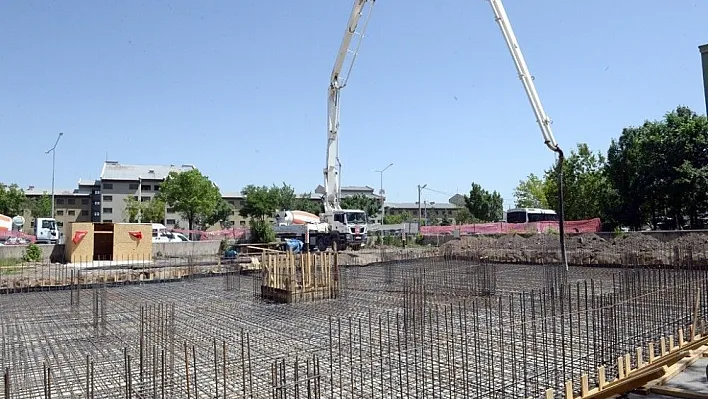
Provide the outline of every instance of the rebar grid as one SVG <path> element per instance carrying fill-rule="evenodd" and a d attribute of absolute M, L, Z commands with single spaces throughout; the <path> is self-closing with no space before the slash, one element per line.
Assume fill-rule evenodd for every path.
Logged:
<path fill-rule="evenodd" d="M 260 280 L 231 271 L 222 278 L 203 278 L 167 284 L 148 284 L 119 287 L 97 286 L 89 289 L 0 295 L 0 319 L 2 326 L 2 365 L 9 383 L 4 389 L 12 398 L 65 397 L 148 398 L 174 397 L 195 398 L 248 397 L 260 398 L 439 397 L 491 398 L 539 397 L 546 388 L 558 387 L 586 372 L 593 380 L 598 366 L 606 365 L 609 376 L 616 371 L 616 358 L 705 317 L 707 271 L 696 268 L 671 269 L 627 268 L 623 269 L 571 268 L 562 284 L 549 280 L 551 266 L 511 266 L 459 259 L 437 258 L 393 261 L 383 265 L 343 269 L 340 299 L 285 305 L 267 304 L 253 297 L 253 286 Z M 697 312 L 695 305 L 696 293 L 701 295 Z"/>

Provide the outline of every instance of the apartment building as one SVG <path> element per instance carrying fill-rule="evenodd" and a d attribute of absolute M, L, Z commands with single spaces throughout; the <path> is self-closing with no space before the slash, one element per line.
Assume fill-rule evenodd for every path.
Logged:
<path fill-rule="evenodd" d="M 100 177 L 100 184 L 99 188 L 100 200 L 99 218 L 101 222 L 128 222 L 128 216 L 125 211 L 126 205 L 126 199 L 131 198 L 143 202 L 149 201 L 159 192 L 160 186 L 171 172 L 181 172 L 195 169 L 195 165 L 185 164 L 180 166 L 172 165 L 138 165 L 122 164 L 116 161 L 106 161 L 103 166 Z M 168 207 L 166 210 L 165 223 L 170 227 L 178 226 L 183 228 L 187 228 L 187 222 L 173 209 Z"/>
<path fill-rule="evenodd" d="M 443 203 L 431 201 L 423 201 L 420 207 L 421 218 L 429 225 L 439 223 L 447 219 L 451 224 L 456 224 L 456 215 L 461 206 L 458 202 L 459 193 L 451 198 L 448 203 Z M 417 201 L 410 203 L 385 203 L 386 215 L 397 215 L 406 214 L 410 215 L 412 220 L 417 220 L 419 211 L 419 206 Z"/>
<path fill-rule="evenodd" d="M 91 221 L 91 192 L 81 188 L 78 188 L 73 190 L 55 189 L 54 197 L 55 207 L 55 217 L 60 230 L 67 224 L 73 222 L 86 222 Z M 29 199 L 38 198 L 44 195 L 51 196 L 51 190 L 43 189 L 38 189 L 34 186 L 30 186 L 24 190 L 25 194 Z M 23 215 L 26 221 L 25 225 L 23 229 L 25 233 L 31 234 L 34 228 L 34 217 L 29 209 L 26 209 Z"/>

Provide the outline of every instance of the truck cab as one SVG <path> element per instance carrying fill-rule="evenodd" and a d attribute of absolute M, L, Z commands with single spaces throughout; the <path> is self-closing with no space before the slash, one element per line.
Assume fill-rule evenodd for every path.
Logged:
<path fill-rule="evenodd" d="M 35 221 L 34 235 L 35 235 L 37 243 L 56 244 L 59 240 L 59 232 L 57 228 L 56 220 L 53 218 L 36 218 Z"/>
<path fill-rule="evenodd" d="M 327 213 L 323 216 L 331 226 L 332 232 L 339 235 L 339 245 L 349 246 L 354 249 L 358 249 L 366 245 L 368 230 L 368 219 L 366 214 L 363 210 L 344 209 L 342 210 L 336 210 L 331 213 Z"/>

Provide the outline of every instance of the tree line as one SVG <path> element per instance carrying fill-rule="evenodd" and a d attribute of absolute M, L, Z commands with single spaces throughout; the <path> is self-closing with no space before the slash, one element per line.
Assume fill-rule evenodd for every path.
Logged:
<path fill-rule="evenodd" d="M 580 142 L 566 159 L 563 169 L 564 202 L 566 220 L 578 220 L 600 217 L 605 229 L 613 229 L 621 226 L 633 229 L 704 229 L 708 223 L 708 119 L 684 106 L 680 106 L 665 114 L 661 120 L 646 121 L 640 126 L 624 127 L 618 139 L 613 139 L 606 153 L 591 151 L 587 144 Z M 558 167 L 554 164 L 545 171 L 542 178 L 531 173 L 525 180 L 520 181 L 514 192 L 517 207 L 539 207 L 559 210 L 558 193 Z"/>

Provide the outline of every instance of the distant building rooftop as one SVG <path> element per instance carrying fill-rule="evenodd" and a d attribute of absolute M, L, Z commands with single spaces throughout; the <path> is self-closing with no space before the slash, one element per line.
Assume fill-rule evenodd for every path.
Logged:
<path fill-rule="evenodd" d="M 421 207 L 422 208 L 448 209 L 456 209 L 461 208 L 454 204 L 442 202 L 428 202 L 422 204 Z M 418 209 L 418 203 L 414 202 L 412 203 L 386 203 L 385 207 L 393 209 Z"/>
<path fill-rule="evenodd" d="M 123 180 L 134 181 L 140 178 L 148 180 L 164 180 L 172 171 L 181 172 L 196 169 L 194 165 L 188 164 L 184 164 L 180 166 L 172 165 L 139 165 L 121 164 L 116 161 L 105 161 L 101 174 L 101 180 Z"/>
<path fill-rule="evenodd" d="M 85 196 L 91 193 L 87 191 L 82 191 L 78 189 L 71 190 L 67 189 L 59 189 L 55 188 L 54 196 Z M 40 196 L 44 194 L 51 195 L 51 189 L 40 189 L 33 186 L 28 187 L 23 189 L 26 196 L 31 197 Z"/>

